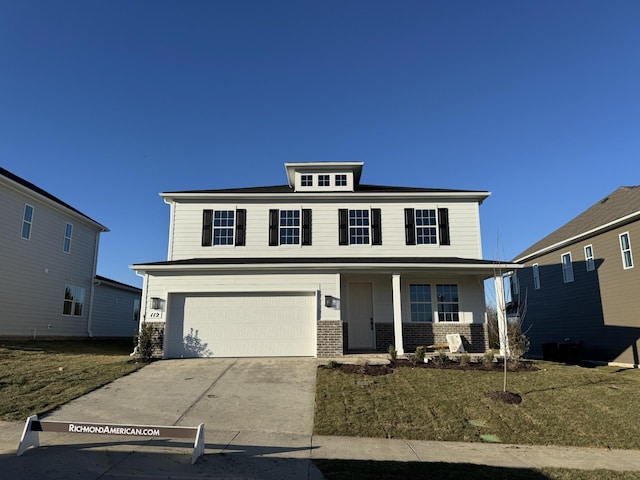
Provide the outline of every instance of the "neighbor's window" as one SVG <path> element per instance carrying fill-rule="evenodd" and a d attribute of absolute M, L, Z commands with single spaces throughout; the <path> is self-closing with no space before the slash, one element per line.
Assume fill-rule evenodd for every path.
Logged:
<path fill-rule="evenodd" d="M 66 285 L 65 288 L 63 311 L 63 315 L 78 316 L 82 317 L 85 297 L 85 289 L 81 287 Z"/>
<path fill-rule="evenodd" d="M 233 210 L 229 211 L 221 211 L 217 210 L 214 212 L 213 231 L 213 245 L 234 245 L 234 235 L 235 225 L 234 219 L 235 213 Z"/>
<path fill-rule="evenodd" d="M 336 174 L 335 177 L 335 185 L 338 186 L 347 186 L 347 175 L 345 174 Z"/>
<path fill-rule="evenodd" d="M 537 290 L 541 288 L 540 281 L 539 267 L 537 263 L 532 265 L 534 288 L 535 289 Z"/>
<path fill-rule="evenodd" d="M 436 285 L 438 316 L 439 321 L 448 321 L 455 322 L 459 321 L 459 307 L 458 286 L 453 284 Z"/>
<path fill-rule="evenodd" d="M 515 296 L 519 295 L 519 282 L 517 272 L 514 272 L 510 277 L 510 286 L 512 297 Z"/>
<path fill-rule="evenodd" d="M 70 253 L 71 241 L 72 237 L 73 225 L 69 223 L 66 223 L 64 241 L 63 245 L 63 249 L 64 253 Z"/>
<path fill-rule="evenodd" d="M 573 269 L 572 265 L 571 252 L 562 255 L 561 258 L 562 265 L 563 279 L 564 283 L 569 283 L 574 281 Z"/>
<path fill-rule="evenodd" d="M 587 271 L 591 271 L 595 270 L 594 254 L 592 245 L 588 245 L 584 247 L 586 267 Z"/>
<path fill-rule="evenodd" d="M 431 292 L 431 286 L 427 284 L 413 284 L 409 286 L 411 321 L 414 322 L 430 322 L 433 320 L 433 316 Z"/>
<path fill-rule="evenodd" d="M 140 299 L 136 298 L 133 301 L 133 313 L 132 317 L 133 321 L 134 321 L 138 322 L 140 318 L 140 307 L 141 303 Z"/>
<path fill-rule="evenodd" d="M 34 207 L 28 204 L 25 204 L 24 212 L 23 217 L 23 221 L 21 234 L 21 238 L 29 240 L 30 238 L 32 226 L 33 221 Z"/>
<path fill-rule="evenodd" d="M 306 187 L 312 187 L 313 185 L 313 176 L 311 175 L 302 175 L 301 178 L 301 186 Z"/>
<path fill-rule="evenodd" d="M 624 269 L 633 268 L 633 262 L 629 234 L 630 233 L 626 232 L 620 235 L 620 241 L 621 251 Z"/>
<path fill-rule="evenodd" d="M 319 175 L 318 178 L 318 186 L 325 187 L 331 186 L 330 185 L 330 176 L 328 175 Z"/>
<path fill-rule="evenodd" d="M 285 245 L 300 244 L 300 210 L 280 210 L 279 230 L 280 236 L 280 244 Z"/>

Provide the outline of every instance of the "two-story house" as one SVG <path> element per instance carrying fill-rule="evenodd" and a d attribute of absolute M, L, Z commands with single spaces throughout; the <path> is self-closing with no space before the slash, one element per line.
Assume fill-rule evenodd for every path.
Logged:
<path fill-rule="evenodd" d="M 139 312 L 140 290 L 100 277 L 95 277 L 100 233 L 109 231 L 106 227 L 39 187 L 4 169 L 0 168 L 0 283 L 0 337 L 42 338 L 47 337 L 106 337 L 133 336 L 137 324 L 136 303 Z M 94 313 L 94 300 L 96 296 L 102 299 L 103 310 Z M 129 310 L 125 313 L 114 308 L 115 297 L 120 307 Z"/>
<path fill-rule="evenodd" d="M 279 186 L 161 193 L 162 198 L 170 205 L 168 261 L 132 265 L 134 270 L 144 273 L 142 320 L 153 324 L 163 339 L 163 357 L 308 356 L 326 357 L 361 351 L 385 351 L 393 344 L 401 354 L 418 346 L 444 342 L 446 333 L 460 333 L 470 351 L 483 352 L 487 348 L 484 279 L 493 276 L 496 262 L 482 259 L 479 206 L 490 192 L 364 185 L 360 183 L 363 163 L 355 162 L 285 163 L 288 184 Z"/>
<path fill-rule="evenodd" d="M 561 227 L 522 252 L 513 260 L 524 265 L 511 280 L 512 296 L 526 302 L 526 316 L 521 320 L 531 342 L 530 355 L 543 357 L 543 345 L 564 344 L 580 344 L 584 359 L 626 365 L 639 365 L 640 331 L 640 272 L 632 251 L 640 240 L 640 186 L 619 188 Z"/>

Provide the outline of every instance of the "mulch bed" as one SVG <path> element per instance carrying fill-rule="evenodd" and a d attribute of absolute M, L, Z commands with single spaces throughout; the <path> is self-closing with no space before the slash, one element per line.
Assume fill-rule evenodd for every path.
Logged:
<path fill-rule="evenodd" d="M 493 392 L 486 392 L 484 395 L 493 400 L 508 404 L 519 404 L 522 402 L 522 398 L 519 394 L 511 392 L 499 391 L 495 391 Z"/>

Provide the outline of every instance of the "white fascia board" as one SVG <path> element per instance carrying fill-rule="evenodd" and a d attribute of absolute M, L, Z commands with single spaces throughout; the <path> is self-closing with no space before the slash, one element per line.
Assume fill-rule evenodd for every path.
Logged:
<path fill-rule="evenodd" d="M 167 201 L 190 201 L 240 200 L 255 201 L 259 200 L 278 201 L 306 201 L 310 200 L 327 202 L 332 201 L 341 201 L 364 200 L 370 201 L 391 200 L 397 199 L 402 200 L 412 199 L 416 200 L 433 199 L 450 199 L 473 200 L 481 204 L 491 193 L 486 191 L 481 192 L 364 192 L 339 192 L 333 191 L 329 193 L 307 192 L 295 192 L 283 194 L 245 193 L 213 193 L 201 192 L 167 193 L 159 194 Z"/>
<path fill-rule="evenodd" d="M 514 260 L 514 262 L 520 263 L 539 256 L 562 247 L 606 231 L 615 228 L 632 220 L 637 217 L 640 217 L 640 211 L 638 211 L 613 221 L 577 235 L 556 243 L 532 253 Z"/>

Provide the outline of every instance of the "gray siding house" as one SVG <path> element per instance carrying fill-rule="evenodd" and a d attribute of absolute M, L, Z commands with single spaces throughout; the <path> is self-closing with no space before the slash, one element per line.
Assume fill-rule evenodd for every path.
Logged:
<path fill-rule="evenodd" d="M 96 325 L 92 313 L 96 283 L 96 267 L 100 233 L 109 231 L 106 227 L 44 190 L 5 169 L 0 168 L 0 260 L 2 266 L 0 277 L 0 337 L 40 338 L 45 337 L 95 337 L 97 326 L 101 336 L 118 336 L 108 326 Z"/>
<path fill-rule="evenodd" d="M 484 352 L 487 347 L 484 280 L 494 275 L 496 262 L 482 258 L 479 207 L 490 192 L 367 185 L 360 182 L 363 166 L 361 162 L 285 163 L 287 184 L 274 186 L 173 192 L 160 194 L 171 208 L 168 260 L 132 265 L 132 269 L 144 274 L 142 320 L 152 325 L 163 339 L 162 357 L 306 356 L 329 357 L 353 352 L 384 351 L 393 344 L 400 354 L 420 346 L 444 342 L 446 334 L 459 333 L 470 352 Z M 511 263 L 502 270 L 515 268 Z"/>
<path fill-rule="evenodd" d="M 137 333 L 139 324 L 140 314 L 141 289 L 97 275 L 94 281 L 94 295 L 92 313 L 92 332 L 95 337 L 132 337 Z"/>
<path fill-rule="evenodd" d="M 514 261 L 525 265 L 511 280 L 513 298 L 526 299 L 526 313 L 523 324 L 531 340 L 531 356 L 543 356 L 543 344 L 580 344 L 583 359 L 625 365 L 639 365 L 640 329 L 640 269 L 634 251 L 640 243 L 640 186 L 621 187 L 560 228 L 519 254 Z"/>

